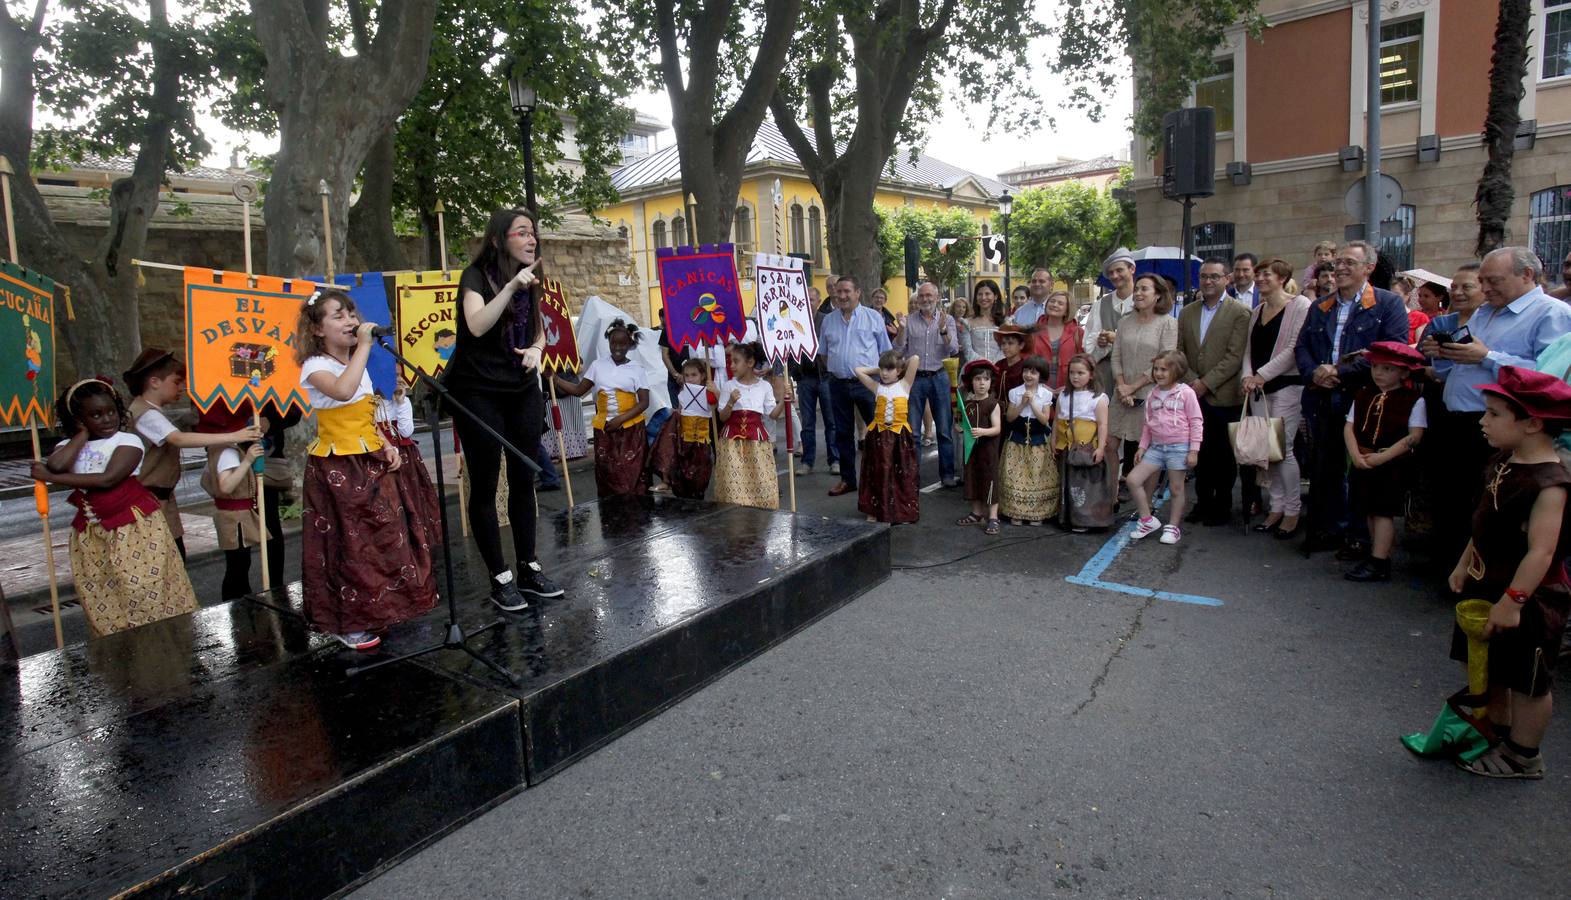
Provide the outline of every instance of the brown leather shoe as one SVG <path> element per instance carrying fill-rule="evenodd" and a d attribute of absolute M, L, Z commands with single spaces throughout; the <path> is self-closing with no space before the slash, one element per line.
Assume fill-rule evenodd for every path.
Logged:
<path fill-rule="evenodd" d="M 851 492 L 855 489 L 843 481 L 837 483 L 827 491 L 828 496 L 840 496 Z"/>

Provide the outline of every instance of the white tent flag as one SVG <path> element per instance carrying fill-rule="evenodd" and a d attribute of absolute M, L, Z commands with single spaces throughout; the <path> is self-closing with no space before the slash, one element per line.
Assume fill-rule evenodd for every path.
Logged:
<path fill-rule="evenodd" d="M 780 362 L 789 359 L 811 358 L 817 354 L 817 338 L 814 329 L 814 316 L 802 259 L 761 253 L 755 255 L 756 310 L 761 341 L 771 361 Z"/>

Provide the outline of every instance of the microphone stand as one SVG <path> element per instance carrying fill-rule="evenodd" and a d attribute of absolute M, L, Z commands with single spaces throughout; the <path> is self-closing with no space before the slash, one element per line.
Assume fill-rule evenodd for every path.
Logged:
<path fill-rule="evenodd" d="M 498 619 L 466 634 L 458 619 L 451 545 L 446 501 L 439 426 L 441 409 L 444 404 L 462 414 L 479 426 L 502 446 L 503 450 L 522 462 L 535 474 L 541 469 L 531 456 L 523 452 L 452 396 L 439 380 L 422 371 L 389 345 L 385 335 L 376 335 L 379 345 L 409 370 L 436 395 L 429 416 L 436 466 L 436 484 L 443 542 L 442 549 L 447 599 L 448 619 L 444 641 L 408 653 L 347 669 L 347 674 L 352 676 L 442 650 L 459 650 L 488 667 L 515 686 L 521 684 L 521 677 L 481 654 L 467 643 L 470 638 L 504 625 L 506 620 Z M 487 502 L 495 503 L 494 497 Z"/>

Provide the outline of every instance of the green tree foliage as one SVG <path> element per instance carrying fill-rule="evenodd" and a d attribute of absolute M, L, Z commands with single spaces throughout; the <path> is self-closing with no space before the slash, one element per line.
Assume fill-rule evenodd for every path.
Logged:
<path fill-rule="evenodd" d="M 1113 198 L 1112 189 L 1127 184 L 1133 173 L 1125 166 L 1118 181 L 1101 190 L 1081 182 L 1072 181 L 1048 187 L 1026 189 L 1015 197 L 1009 225 L 1010 261 L 1014 273 L 1027 273 L 1036 266 L 1045 266 L 1058 278 L 1071 282 L 1090 280 L 1099 275 L 1101 262 L 1113 250 L 1130 240 L 1136 231 L 1133 206 Z M 994 233 L 1003 233 L 1002 216 L 994 218 Z"/>
<path fill-rule="evenodd" d="M 874 206 L 878 221 L 878 242 L 881 258 L 881 284 L 904 273 L 904 242 L 907 237 L 915 239 L 920 250 L 920 275 L 946 288 L 959 287 L 974 269 L 981 223 L 969 212 L 962 208 L 928 209 L 907 206 L 895 207 Z M 947 253 L 940 251 L 938 243 L 941 238 L 958 238 Z"/>

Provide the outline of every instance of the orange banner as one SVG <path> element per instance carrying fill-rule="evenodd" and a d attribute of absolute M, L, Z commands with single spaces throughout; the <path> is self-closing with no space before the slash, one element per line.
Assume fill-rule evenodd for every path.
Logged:
<path fill-rule="evenodd" d="M 299 383 L 300 366 L 294 354 L 295 332 L 302 303 L 317 285 L 304 279 L 286 279 L 270 276 L 254 276 L 255 286 L 250 286 L 246 274 L 188 266 L 185 270 L 188 390 L 197 407 L 205 412 L 221 399 L 232 409 L 248 399 L 257 407 L 272 401 L 282 412 L 294 407 L 309 412 L 309 403 Z"/>

